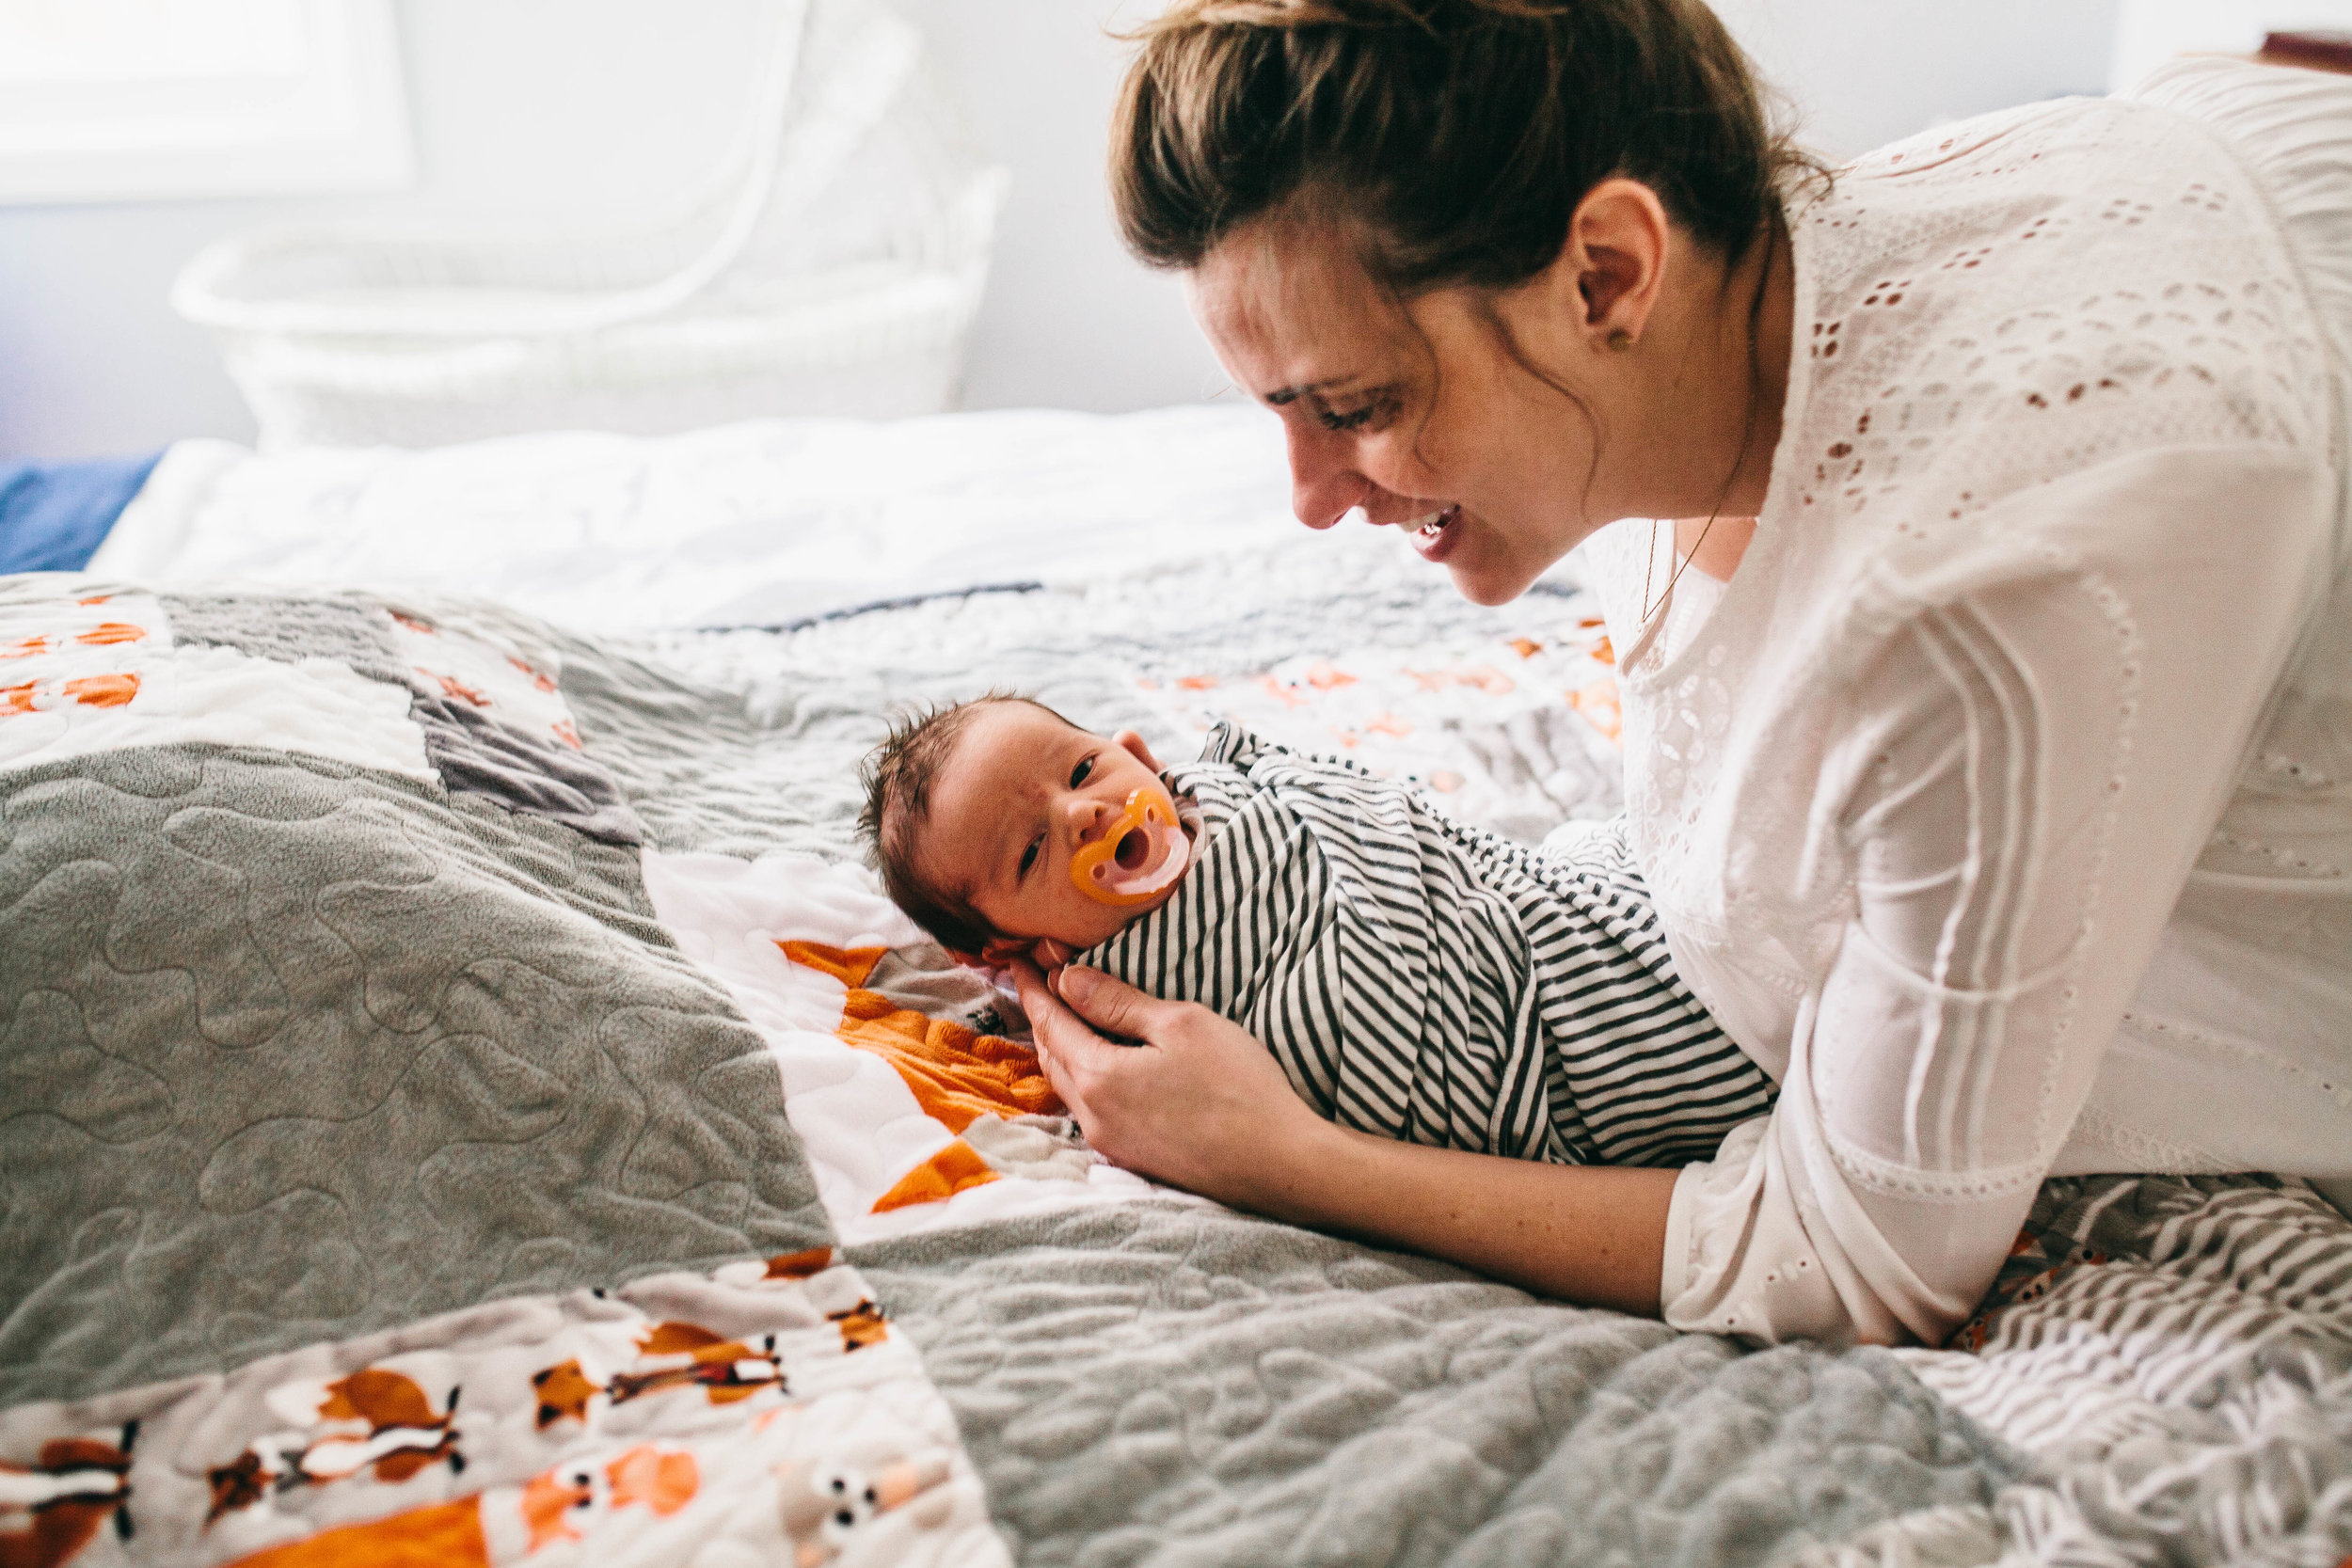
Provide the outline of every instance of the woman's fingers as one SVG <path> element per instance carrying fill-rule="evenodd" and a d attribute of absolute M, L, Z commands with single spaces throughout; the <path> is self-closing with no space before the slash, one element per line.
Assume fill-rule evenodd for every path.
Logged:
<path fill-rule="evenodd" d="M 1016 966 L 1014 973 L 1047 1076 L 1099 1153 L 1127 1168 L 1229 1201 L 1248 1203 L 1281 1164 L 1277 1157 L 1321 1127 L 1268 1053 L 1240 1026 L 1201 1006 L 1154 998 L 1096 971 L 1064 968 L 1049 982 L 1032 966 Z M 1141 1046 L 1122 1045 L 1104 1037 L 1104 1032 L 1141 1041 Z"/>
<path fill-rule="evenodd" d="M 1059 969 L 1051 984 L 1057 997 L 1095 1029 L 1130 1039 L 1152 1040 L 1156 1016 L 1165 1012 L 1167 1004 L 1100 972 L 1075 966 Z"/>
<path fill-rule="evenodd" d="M 1089 1060 L 1092 1050 L 1112 1051 L 1121 1049 L 1103 1040 L 1053 993 L 1042 974 L 1025 958 L 1009 966 L 1033 1036 L 1041 1066 L 1053 1088 L 1083 1129 L 1093 1123 L 1077 1066 Z"/>

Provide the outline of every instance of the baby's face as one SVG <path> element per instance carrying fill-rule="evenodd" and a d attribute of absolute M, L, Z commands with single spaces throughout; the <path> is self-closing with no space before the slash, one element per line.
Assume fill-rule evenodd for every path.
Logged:
<path fill-rule="evenodd" d="M 1090 897 L 1073 882 L 1072 857 L 1117 822 L 1135 789 L 1157 783 L 1158 764 L 1138 736 L 1127 731 L 1108 739 L 1073 728 L 1022 702 L 989 703 L 970 719 L 932 787 L 929 812 L 914 847 L 920 876 L 933 888 L 960 891 L 993 927 L 1022 945 L 1045 938 L 1074 950 L 1093 946 L 1172 895 L 1173 888 L 1146 904 L 1110 907 Z"/>

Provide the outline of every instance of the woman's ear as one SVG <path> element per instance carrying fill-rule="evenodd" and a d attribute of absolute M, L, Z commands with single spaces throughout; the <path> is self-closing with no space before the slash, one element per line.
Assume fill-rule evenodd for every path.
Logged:
<path fill-rule="evenodd" d="M 1138 733 L 1131 729 L 1119 731 L 1113 737 L 1115 743 L 1127 751 L 1147 768 L 1156 773 L 1162 770 L 1162 767 Z"/>
<path fill-rule="evenodd" d="M 1662 290 L 1671 245 L 1672 224 L 1657 193 L 1642 182 L 1621 177 L 1602 181 L 1584 196 L 1573 214 L 1560 258 L 1553 264 L 1554 285 L 1564 292 L 1572 283 L 1575 294 L 1566 303 L 1596 349 L 1628 349 L 1640 340 Z"/>

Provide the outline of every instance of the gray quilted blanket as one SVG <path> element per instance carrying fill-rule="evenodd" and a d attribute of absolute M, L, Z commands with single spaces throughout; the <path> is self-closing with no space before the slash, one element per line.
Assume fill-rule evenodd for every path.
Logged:
<path fill-rule="evenodd" d="M 1607 647 L 1569 582 L 1481 611 L 1375 551 L 1318 547 L 1048 592 L 979 594 L 764 631 L 614 644 L 465 603 L 183 593 L 46 578 L 0 584 L 0 1563 L 463 1561 L 707 1563 L 1896 1563 L 2246 1561 L 2333 1564 L 2352 1551 L 2352 1225 L 2300 1184 L 2261 1178 L 2053 1182 L 1983 1314 L 1947 1350 L 1763 1352 L 1534 1299 L 1441 1266 L 1241 1216 L 1102 1165 L 1058 1114 L 1009 1007 L 882 905 L 851 848 L 855 764 L 894 704 L 1015 684 L 1101 728 L 1133 724 L 1170 753 L 1219 717 L 1415 779 L 1464 817 L 1524 838 L 1615 807 Z"/>

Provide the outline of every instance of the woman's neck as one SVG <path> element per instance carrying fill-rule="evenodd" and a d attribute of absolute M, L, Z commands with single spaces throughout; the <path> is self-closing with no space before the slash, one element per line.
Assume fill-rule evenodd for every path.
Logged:
<path fill-rule="evenodd" d="M 1782 426 L 1793 344 L 1794 278 L 1787 232 L 1777 217 L 1763 240 L 1725 274 L 1722 297 L 1745 305 L 1723 312 L 1724 373 L 1741 378 L 1748 388 L 1738 432 L 1724 444 L 1721 496 L 1709 515 L 1678 518 L 1676 523 L 1676 555 L 1687 559 L 1692 569 L 1727 582 L 1743 558 L 1764 504 Z"/>
<path fill-rule="evenodd" d="M 1782 427 L 1793 350 L 1794 274 L 1789 239 L 1782 220 L 1775 215 L 1762 244 L 1732 272 L 1731 297 L 1749 302 L 1739 335 L 1746 349 L 1746 370 L 1753 391 L 1752 414 L 1722 505 L 1724 514 L 1753 517 L 1763 506 Z"/>
<path fill-rule="evenodd" d="M 1678 518 L 1675 524 L 1675 551 L 1677 559 L 1686 560 L 1691 570 L 1720 581 L 1727 581 L 1739 565 L 1755 532 L 1757 520 L 1752 515 L 1731 516 Z"/>

